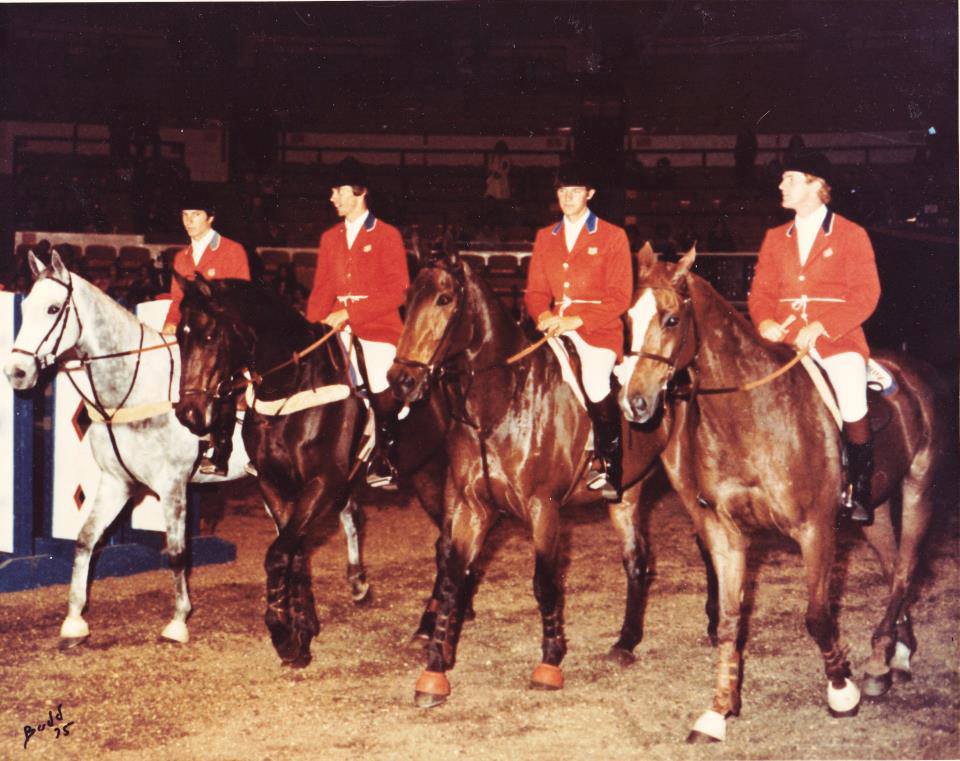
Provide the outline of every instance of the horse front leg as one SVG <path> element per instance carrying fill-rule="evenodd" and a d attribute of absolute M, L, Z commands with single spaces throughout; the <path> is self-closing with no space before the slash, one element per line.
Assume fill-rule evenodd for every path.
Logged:
<path fill-rule="evenodd" d="M 621 538 L 623 549 L 623 566 L 627 583 L 627 591 L 624 617 L 619 637 L 608 653 L 608 659 L 622 666 L 629 666 L 636 661 L 633 650 L 643 637 L 643 620 L 646 602 L 648 553 L 645 539 L 640 526 L 640 499 L 646 480 L 625 492 L 622 502 L 608 504 L 609 513 L 611 522 Z"/>
<path fill-rule="evenodd" d="M 191 611 L 186 569 L 187 554 L 186 533 L 187 506 L 186 499 L 186 484 L 181 482 L 159 496 L 166 527 L 166 546 L 165 550 L 170 568 L 174 578 L 175 609 L 173 617 L 160 634 L 162 641 L 184 644 L 190 639 L 186 621 Z"/>
<path fill-rule="evenodd" d="M 102 472 L 89 513 L 80 530 L 77 539 L 68 600 L 68 613 L 61 626 L 59 634 L 59 649 L 66 650 L 83 643 L 89 637 L 89 627 L 82 614 L 86 604 L 90 562 L 93 551 L 104 532 L 113 522 L 131 496 L 131 485 L 108 472 Z"/>
<path fill-rule="evenodd" d="M 530 684 L 532 689 L 557 690 L 563 687 L 563 676 L 560 665 L 566 653 L 566 645 L 562 619 L 563 609 L 563 589 L 560 582 L 559 515 L 554 502 L 546 500 L 533 500 L 528 512 L 533 518 L 533 537 L 536 555 L 533 589 L 540 610 L 542 621 L 542 660 L 532 673 Z"/>
<path fill-rule="evenodd" d="M 348 556 L 347 573 L 347 579 L 350 585 L 351 597 L 355 605 L 364 605 L 371 601 L 371 587 L 367 581 L 365 569 L 362 558 L 362 532 L 365 521 L 365 517 L 354 498 L 350 496 L 345 507 L 341 510 L 339 518 L 342 529 L 346 539 Z"/>
<path fill-rule="evenodd" d="M 804 564 L 808 590 L 808 603 L 805 620 L 807 630 L 820 649 L 828 682 L 827 695 L 830 714 L 836 718 L 855 716 L 859 710 L 860 692 L 856 684 L 850 679 L 851 673 L 845 649 L 840 646 L 835 617 L 831 612 L 828 598 L 830 577 L 835 555 L 833 519 L 832 513 L 823 521 L 808 524 L 801 529 L 798 537 Z"/>
<path fill-rule="evenodd" d="M 713 700 L 710 708 L 698 718 L 687 738 L 687 743 L 718 742 L 725 739 L 726 717 L 738 715 L 741 707 L 740 685 L 742 657 L 738 647 L 746 563 L 747 544 L 743 535 L 725 528 L 715 516 L 705 518 L 701 532 L 717 576 L 718 587 L 717 674 Z"/>
<path fill-rule="evenodd" d="M 467 595 L 471 587 L 471 577 L 475 572 L 474 565 L 493 520 L 492 511 L 474 498 L 466 500 L 453 509 L 450 516 L 445 522 L 439 545 L 439 561 L 438 576 L 440 587 L 435 623 L 429 640 L 425 646 L 427 666 L 417 681 L 415 689 L 415 704 L 419 707 L 431 707 L 442 704 L 450 694 L 450 686 L 445 672 L 454 666 L 456 655 L 456 647 Z"/>

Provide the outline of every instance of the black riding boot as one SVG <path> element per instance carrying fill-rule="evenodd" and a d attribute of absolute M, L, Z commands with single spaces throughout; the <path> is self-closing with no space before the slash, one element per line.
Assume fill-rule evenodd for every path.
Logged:
<path fill-rule="evenodd" d="M 602 463 L 602 472 L 592 469 L 587 478 L 588 489 L 602 490 L 602 495 L 608 502 L 619 502 L 622 498 L 622 458 L 623 454 L 621 426 L 621 412 L 615 395 L 612 391 L 607 397 L 596 403 L 588 402 L 588 410 L 592 419 L 594 430 L 595 455 Z"/>
<path fill-rule="evenodd" d="M 210 431 L 210 447 L 200 462 L 198 469 L 200 473 L 211 475 L 226 476 L 228 472 L 228 465 L 232 450 L 232 439 L 236 421 L 235 398 L 214 401 L 214 421 Z"/>
<path fill-rule="evenodd" d="M 397 414 L 402 404 L 395 397 L 390 389 L 371 396 L 376 426 L 376 438 L 375 447 L 368 462 L 367 471 L 367 483 L 376 488 L 395 488 L 397 476 L 398 449 Z"/>
<path fill-rule="evenodd" d="M 871 482 L 874 468 L 872 440 L 864 443 L 847 443 L 848 465 L 848 498 L 845 506 L 849 511 L 849 518 L 852 522 L 867 526 L 872 525 L 874 518 L 874 509 L 871 499 Z"/>

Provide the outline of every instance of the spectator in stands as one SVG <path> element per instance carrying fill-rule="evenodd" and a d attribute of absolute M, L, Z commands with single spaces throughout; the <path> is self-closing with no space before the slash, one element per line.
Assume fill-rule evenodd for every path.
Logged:
<path fill-rule="evenodd" d="M 659 259 L 674 262 L 678 261 L 678 245 L 673 235 L 670 224 L 666 222 L 659 222 L 655 225 L 654 234 L 651 244 Z"/>
<path fill-rule="evenodd" d="M 758 142 L 755 134 L 749 126 L 744 125 L 737 134 L 734 151 L 736 182 L 739 187 L 752 187 L 755 182 L 754 171 L 758 148 Z"/>
<path fill-rule="evenodd" d="M 152 263 L 144 263 L 139 268 L 136 276 L 127 291 L 127 305 L 133 308 L 138 304 L 154 299 L 161 290 L 158 271 Z"/>
<path fill-rule="evenodd" d="M 579 162 L 567 162 L 560 167 L 555 185 L 563 218 L 556 224 L 540 229 L 535 238 L 525 293 L 526 308 L 539 330 L 549 336 L 568 335 L 575 345 L 581 360 L 581 374 L 595 433 L 595 450 L 601 465 L 588 475 L 589 488 L 602 490 L 604 499 L 620 502 L 622 486 L 622 449 L 620 413 L 610 379 L 614 365 L 622 354 L 624 336 L 621 318 L 629 307 L 632 289 L 632 260 L 628 239 L 623 229 L 598 218 L 587 205 L 596 193 L 596 184 L 589 167 Z"/>
<path fill-rule="evenodd" d="M 656 189 L 670 189 L 674 187 L 676 180 L 676 176 L 670 160 L 667 156 L 661 156 L 656 162 L 654 171 L 653 184 Z"/>
<path fill-rule="evenodd" d="M 510 178 L 511 164 L 507 145 L 504 140 L 499 140 L 495 144 L 493 154 L 488 158 L 484 202 L 486 211 L 484 223 L 501 226 L 505 225 L 511 196 Z"/>
<path fill-rule="evenodd" d="M 736 243 L 727 223 L 725 216 L 720 216 L 715 221 L 708 233 L 706 241 L 706 250 L 712 252 L 732 252 L 736 250 Z"/>
<path fill-rule="evenodd" d="M 393 361 L 402 327 L 399 312 L 409 282 L 404 244 L 398 229 L 374 217 L 368 207 L 368 182 L 365 168 L 350 156 L 335 167 L 330 180 L 331 193 L 330 200 L 342 221 L 324 232 L 320 240 L 314 283 L 307 305 L 307 318 L 341 331 L 341 339 L 348 348 L 354 336 L 359 340 L 364 354 L 369 388 L 377 426 L 377 450 L 368 464 L 367 480 L 372 486 L 383 487 L 395 482 L 397 454 L 396 416 L 400 406 L 389 387 L 387 373 Z"/>
<path fill-rule="evenodd" d="M 845 505 L 852 520 L 868 525 L 874 520 L 870 499 L 870 484 L 873 467 L 871 432 L 867 416 L 866 365 L 869 352 L 862 326 L 877 306 L 880 288 L 872 247 L 866 230 L 829 209 L 831 168 L 824 154 L 810 151 L 795 154 L 786 165 L 781 183 L 782 207 L 795 211 L 795 220 L 768 231 L 762 243 L 748 302 L 750 315 L 761 335 L 769 341 L 793 343 L 798 349 L 806 349 L 827 374 L 836 393 L 848 455 L 848 479 L 853 488 L 852 498 Z M 786 328 L 783 323 L 790 318 L 799 318 Z"/>
<path fill-rule="evenodd" d="M 174 258 L 173 270 L 185 278 L 193 280 L 198 272 L 208 279 L 236 278 L 250 280 L 249 266 L 245 250 L 240 244 L 220 235 L 213 227 L 216 211 L 213 201 L 200 192 L 190 194 L 181 202 L 183 226 L 190 238 L 190 245 L 179 251 Z M 235 400 L 230 399 L 217 402 L 211 434 L 211 448 L 200 462 L 199 470 L 206 474 L 226 475 L 228 462 L 232 449 L 232 435 L 235 423 Z M 171 283 L 171 303 L 164 326 L 164 333 L 174 333 L 180 316 L 179 307 L 184 293 L 175 279 Z"/>
<path fill-rule="evenodd" d="M 296 269 L 292 262 L 282 262 L 271 280 L 271 286 L 283 297 L 301 313 L 305 312 L 308 295 L 307 289 L 301 284 L 296 275 Z"/>

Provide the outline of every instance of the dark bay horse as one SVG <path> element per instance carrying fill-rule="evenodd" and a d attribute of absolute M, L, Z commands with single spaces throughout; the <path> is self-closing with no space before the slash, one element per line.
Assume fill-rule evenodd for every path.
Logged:
<path fill-rule="evenodd" d="M 534 671 L 530 686 L 558 690 L 563 682 L 560 665 L 566 651 L 562 614 L 563 591 L 559 578 L 560 507 L 570 503 L 596 501 L 596 493 L 587 491 L 582 479 L 589 461 L 590 418 L 563 377 L 559 359 L 545 346 L 512 364 L 505 361 L 529 345 L 526 336 L 507 314 L 491 288 L 454 254 L 420 271 L 408 292 L 405 323 L 394 364 L 388 375 L 395 393 L 409 404 L 419 401 L 430 389 L 449 398 L 452 421 L 445 442 L 449 466 L 444 495 L 444 520 L 438 563 L 440 601 L 435 628 L 426 648 L 427 663 L 415 689 L 415 704 L 425 708 L 443 703 L 451 690 L 445 672 L 453 666 L 465 599 L 484 539 L 501 511 L 517 516 L 531 528 L 536 555 L 533 589 L 542 616 L 542 662 Z M 622 502 L 609 505 L 611 519 L 623 541 L 623 563 L 627 578 L 627 602 L 620 636 L 611 650 L 611 658 L 628 663 L 641 636 L 646 577 L 646 545 L 639 526 L 639 496 L 644 483 L 641 479 L 663 448 L 662 429 L 627 431 L 624 463 L 626 492 Z"/>
<path fill-rule="evenodd" d="M 257 471 L 259 486 L 279 533 L 266 554 L 267 604 L 265 619 L 275 648 L 285 664 L 304 667 L 310 661 L 310 640 L 319 633 L 308 557 L 320 538 L 319 526 L 332 511 L 341 511 L 352 503 L 353 488 L 364 475 L 357 461 L 366 418 L 363 400 L 349 388 L 348 365 L 334 338 L 313 352 L 298 354 L 329 333 L 329 328 L 312 324 L 273 291 L 258 284 L 235 280 L 206 281 L 199 276 L 196 281 L 180 280 L 184 291 L 178 335 L 183 366 L 177 417 L 194 432 L 201 433 L 209 429 L 214 399 L 244 385 L 244 372 L 254 379 L 256 402 L 245 414 L 242 433 L 248 455 Z M 423 506 L 439 527 L 442 505 L 443 453 L 438 445 L 447 421 L 436 404 L 418 405 L 400 428 L 404 443 L 399 465 L 402 475 L 408 475 Z M 342 392 L 326 403 L 309 405 L 313 389 Z M 419 632 L 424 635 L 432 628 L 434 603 L 424 614 Z M 279 400 L 288 400 L 288 410 L 298 408 L 306 395 L 308 405 L 286 415 Z"/>
<path fill-rule="evenodd" d="M 675 432 L 671 455 L 663 459 L 670 478 L 697 485 L 695 499 L 678 489 L 713 562 L 719 582 L 719 668 L 712 706 L 696 722 L 690 740 L 719 740 L 724 738 L 726 717 L 740 710 L 741 654 L 738 649 L 747 546 L 752 529 L 774 529 L 799 543 L 807 577 L 806 628 L 822 652 L 828 683 L 828 702 L 833 716 L 853 715 L 860 700 L 829 604 L 828 586 L 835 555 L 835 526 L 843 480 L 842 452 L 838 429 L 805 370 L 799 366 L 746 391 L 741 387 L 769 377 L 796 356 L 792 348 L 763 341 L 752 326 L 706 282 L 690 272 L 696 254 L 692 250 L 674 266 L 643 256 L 638 269 L 638 297 L 630 311 L 634 337 L 620 400 L 627 418 L 642 423 L 663 407 L 675 374 L 684 369 L 690 375 L 693 401 Z M 907 611 L 920 544 L 931 518 L 935 463 L 944 446 L 944 431 L 936 416 L 931 372 L 907 358 L 883 356 L 900 389 L 881 405 L 878 427 L 876 409 L 871 410 L 878 461 L 872 486 L 878 509 L 874 525 L 863 530 L 879 556 L 890 587 L 885 612 L 874 633 L 864 686 L 865 695 L 876 698 L 888 689 L 895 673 L 909 674 L 909 655 L 916 646 Z M 898 490 L 902 508 L 899 540 L 894 531 L 890 503 Z"/>

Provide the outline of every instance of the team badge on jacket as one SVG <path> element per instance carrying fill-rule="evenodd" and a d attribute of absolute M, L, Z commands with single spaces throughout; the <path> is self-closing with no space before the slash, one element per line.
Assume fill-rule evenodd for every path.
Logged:
<path fill-rule="evenodd" d="M 832 248 L 826 248 L 823 254 L 824 258 L 828 258 L 832 256 L 834 252 L 833 252 Z"/>
<path fill-rule="evenodd" d="M 216 272 L 215 268 L 209 268 L 207 272 L 208 277 L 215 277 L 216 273 Z"/>
<path fill-rule="evenodd" d="M 600 252 L 599 251 L 598 247 L 594 246 L 590 246 L 587 250 L 588 255 L 596 255 Z"/>
<path fill-rule="evenodd" d="M 372 245 L 370 244 L 366 244 L 363 248 L 363 252 L 368 252 L 372 251 Z"/>

